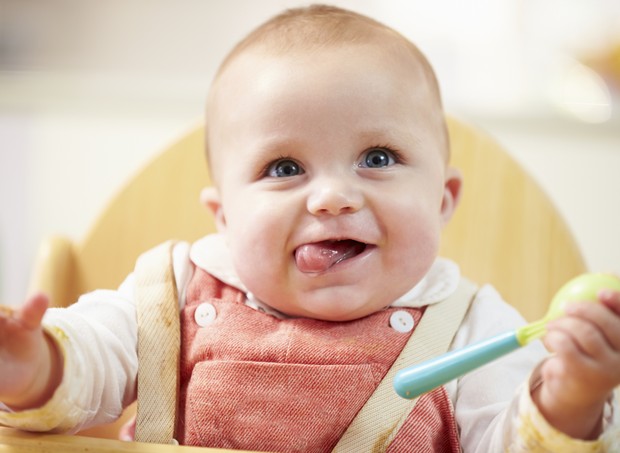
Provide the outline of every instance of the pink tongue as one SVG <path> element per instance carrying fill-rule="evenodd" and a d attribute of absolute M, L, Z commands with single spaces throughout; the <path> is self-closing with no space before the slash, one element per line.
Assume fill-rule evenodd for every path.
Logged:
<path fill-rule="evenodd" d="M 306 244 L 298 248 L 295 253 L 295 258 L 298 269 L 302 272 L 307 273 L 317 273 L 325 271 L 337 263 L 357 255 L 362 252 L 365 246 L 358 242 L 349 240 L 343 241 L 325 241 L 317 243 Z"/>

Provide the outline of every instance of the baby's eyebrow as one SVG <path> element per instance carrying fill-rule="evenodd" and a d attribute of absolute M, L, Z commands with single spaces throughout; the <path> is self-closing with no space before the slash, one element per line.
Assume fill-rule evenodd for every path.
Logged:
<path fill-rule="evenodd" d="M 373 127 L 359 131 L 358 135 L 361 141 L 373 145 L 386 145 L 390 144 L 397 147 L 400 145 L 415 145 L 421 143 L 415 132 L 415 128 L 411 127 L 411 128 L 404 129 L 399 125 L 390 126 L 389 124 L 384 127 Z"/>
<path fill-rule="evenodd" d="M 264 166 L 274 160 L 285 158 L 295 159 L 301 153 L 305 150 L 309 149 L 309 145 L 302 140 L 281 135 L 263 139 L 252 145 L 252 149 L 248 157 L 253 161 L 261 162 Z"/>

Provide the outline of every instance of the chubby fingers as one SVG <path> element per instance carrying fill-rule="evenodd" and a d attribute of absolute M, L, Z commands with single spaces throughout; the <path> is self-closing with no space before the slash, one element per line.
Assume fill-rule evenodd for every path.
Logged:
<path fill-rule="evenodd" d="M 620 313 L 609 307 L 607 302 L 603 303 L 582 302 L 584 303 L 574 303 L 566 307 L 567 315 L 548 324 L 548 333 L 544 340 L 545 345 L 552 351 L 564 362 L 564 366 L 568 366 L 573 377 L 599 381 L 601 385 L 610 386 L 616 385 L 620 380 Z M 616 295 L 602 298 L 616 307 L 620 304 Z"/>
<path fill-rule="evenodd" d="M 565 310 L 568 315 L 550 324 L 550 330 L 560 329 L 575 338 L 578 346 L 587 354 L 596 357 L 608 349 L 620 353 L 620 300 L 613 299 L 612 305 L 617 306 L 617 311 L 601 300 L 602 303 L 581 302 L 568 305 Z"/>
<path fill-rule="evenodd" d="M 620 291 L 606 290 L 601 290 L 598 294 L 599 301 L 604 305 L 614 312 L 620 317 Z"/>
<path fill-rule="evenodd" d="M 37 328 L 41 325 L 41 321 L 49 305 L 49 299 L 44 293 L 36 293 L 28 298 L 22 307 L 16 312 L 16 318 L 27 328 L 32 330 Z"/>

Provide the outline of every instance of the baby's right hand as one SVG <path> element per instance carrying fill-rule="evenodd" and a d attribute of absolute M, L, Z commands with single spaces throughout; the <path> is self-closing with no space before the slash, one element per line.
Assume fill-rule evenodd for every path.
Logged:
<path fill-rule="evenodd" d="M 16 310 L 6 307 L 0 306 L 0 370 L 0 401 L 15 409 L 25 409 L 39 406 L 44 403 L 50 398 L 59 382 L 62 372 L 61 359 L 55 345 L 43 332 L 41 325 L 42 318 L 48 306 L 48 297 L 42 294 L 38 294 L 28 298 L 22 307 Z"/>

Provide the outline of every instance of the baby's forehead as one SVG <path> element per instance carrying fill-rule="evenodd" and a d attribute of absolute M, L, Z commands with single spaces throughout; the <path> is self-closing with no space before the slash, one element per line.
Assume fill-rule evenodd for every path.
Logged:
<path fill-rule="evenodd" d="M 414 96 L 428 112 L 439 134 L 444 135 L 443 112 L 439 87 L 432 68 L 422 53 L 411 43 L 399 34 L 388 31 L 378 30 L 369 39 L 323 42 L 305 42 L 297 41 L 286 46 L 276 45 L 270 41 L 260 41 L 235 49 L 225 61 L 212 84 L 207 103 L 207 118 L 208 130 L 214 131 L 213 127 L 219 130 L 222 125 L 221 107 L 227 108 L 242 92 L 249 95 L 245 90 L 250 76 L 250 85 L 256 86 L 255 82 L 273 65 L 291 65 L 291 74 L 308 65 L 322 65 L 327 52 L 341 52 L 343 59 L 330 59 L 330 71 L 338 78 L 340 65 L 351 65 L 353 61 L 364 61 L 375 70 L 384 70 L 391 73 L 398 72 L 401 76 L 393 81 L 403 89 L 412 90 L 420 94 Z M 363 59 L 345 58 L 354 54 L 368 56 Z M 359 67 L 360 74 L 364 72 L 365 67 Z M 210 149 L 210 138 L 208 134 L 207 145 Z M 211 158 L 215 150 L 208 150 Z M 347 71 L 350 77 L 352 71 Z"/>
<path fill-rule="evenodd" d="M 414 82 L 410 87 L 428 92 L 432 100 L 441 105 L 439 89 L 434 73 L 429 63 L 417 49 L 395 39 L 385 39 L 358 42 L 332 43 L 328 45 L 317 46 L 312 44 L 295 46 L 284 53 L 280 47 L 273 48 L 263 44 L 245 48 L 226 61 L 225 65 L 219 72 L 211 87 L 208 103 L 226 99 L 226 94 L 241 89 L 249 76 L 256 80 L 275 66 L 282 67 L 291 66 L 290 74 L 298 73 L 306 68 L 327 66 L 327 71 L 333 72 L 335 77 L 345 72 L 344 67 L 349 68 L 353 65 L 362 65 L 358 68 L 360 76 L 367 69 L 401 75 L 405 80 Z M 342 55 L 340 59 L 324 58 L 329 54 Z M 363 55 L 363 59 L 355 58 Z M 325 61 L 329 59 L 329 66 Z M 348 76 L 352 76 L 349 71 Z"/>
<path fill-rule="evenodd" d="M 411 56 L 412 69 L 404 69 L 402 50 L 393 56 L 394 64 L 386 64 L 384 49 L 374 49 L 385 57 L 367 69 L 365 65 L 374 58 L 355 58 L 350 52 L 367 57 L 370 49 L 359 46 L 347 46 L 346 52 L 336 53 L 329 57 L 324 54 L 307 53 L 283 55 L 260 51 L 246 52 L 230 65 L 229 71 L 223 73 L 213 97 L 207 120 L 215 139 L 213 145 L 219 143 L 221 138 L 235 133 L 240 125 L 259 131 L 266 123 L 271 131 L 276 121 L 299 117 L 300 111 L 312 111 L 315 106 L 323 105 L 323 99 L 338 99 L 343 106 L 353 99 L 368 99 L 371 105 L 381 108 L 389 102 L 394 117 L 409 118 L 417 124 L 421 124 L 417 118 L 422 112 L 433 129 L 437 126 L 432 119 L 443 115 L 438 97 L 433 94 L 432 85 L 423 81 L 425 77 L 423 66 Z M 241 105 L 258 105 L 266 115 L 249 118 L 242 116 L 246 109 L 238 110 Z M 314 60 L 329 68 L 324 71 L 321 66 L 311 67 Z M 360 97 L 361 93 L 374 93 L 378 96 Z M 364 134 L 368 135 L 377 128 L 367 128 Z M 387 113 L 385 126 L 392 116 Z M 388 72 L 376 79 L 377 73 Z M 390 74 L 395 71 L 399 73 L 396 78 Z M 395 122 L 394 127 L 399 130 L 400 124 Z M 384 132 L 381 140 L 386 141 L 387 137 Z M 217 153 L 216 145 L 210 154 Z M 406 105 L 414 105 L 413 110 Z M 240 123 L 239 114 L 244 119 Z"/>
<path fill-rule="evenodd" d="M 319 54 L 323 51 L 336 50 L 346 48 L 356 48 L 362 50 L 366 48 L 378 48 L 387 53 L 392 53 L 413 63 L 424 66 L 428 71 L 434 72 L 423 53 L 409 40 L 402 35 L 389 28 L 381 26 L 374 26 L 358 22 L 352 22 L 345 27 L 337 28 L 329 27 L 325 24 L 265 32 L 253 39 L 251 35 L 232 50 L 220 67 L 220 73 L 233 61 L 240 56 L 249 53 L 257 53 L 269 57 L 293 55 L 306 55 Z"/>

